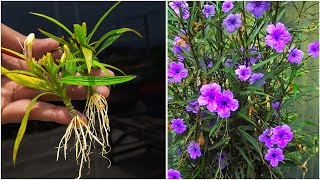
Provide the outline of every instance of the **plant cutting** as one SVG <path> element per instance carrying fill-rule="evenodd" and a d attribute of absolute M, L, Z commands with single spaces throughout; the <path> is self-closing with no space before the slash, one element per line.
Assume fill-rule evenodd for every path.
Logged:
<path fill-rule="evenodd" d="M 73 32 L 60 22 L 53 18 L 39 13 L 30 13 L 43 18 L 57 25 L 68 33 L 69 37 L 66 39 L 63 37 L 58 37 L 41 29 L 38 30 L 45 35 L 59 42 L 63 51 L 61 58 L 55 60 L 50 52 L 37 61 L 32 55 L 32 47 L 35 37 L 34 33 L 29 34 L 23 44 L 23 54 L 4 48 L 2 50 L 10 53 L 26 61 L 29 71 L 21 70 L 9 70 L 1 66 L 1 73 L 13 81 L 23 86 L 41 91 L 40 94 L 33 98 L 24 115 L 15 141 L 13 153 L 13 163 L 15 164 L 20 143 L 23 137 L 27 124 L 29 115 L 33 105 L 41 96 L 50 94 L 61 98 L 69 113 L 71 120 L 57 147 L 57 160 L 59 159 L 61 150 L 65 160 L 69 150 L 74 149 L 77 162 L 79 165 L 78 179 L 81 177 L 84 164 L 87 163 L 90 171 L 90 155 L 92 152 L 92 147 L 101 146 L 101 155 L 107 159 L 111 163 L 107 156 L 111 149 L 108 138 L 110 130 L 108 114 L 108 104 L 106 99 L 97 91 L 96 86 L 111 85 L 127 82 L 137 77 L 133 75 L 127 75 L 119 69 L 109 64 L 99 62 L 98 55 L 102 52 L 114 42 L 123 34 L 127 32 L 132 32 L 141 37 L 139 33 L 132 29 L 128 28 L 124 28 L 116 29 L 106 33 L 96 41 L 92 43 L 92 38 L 100 25 L 108 15 L 120 2 L 116 2 L 107 12 L 106 11 L 93 28 L 91 32 L 88 31 L 86 23 L 78 24 L 73 24 Z M 67 89 L 68 85 L 79 85 L 86 86 L 87 90 L 87 97 L 86 108 L 84 114 L 87 120 L 81 118 L 76 112 L 70 98 L 67 94 Z M 105 72 L 106 76 L 91 76 L 92 68 L 99 69 Z M 119 71 L 124 76 L 111 76 L 107 68 Z M 69 140 L 75 138 L 75 144 L 71 146 Z"/>
<path fill-rule="evenodd" d="M 301 168 L 301 177 L 305 177 L 308 170 L 308 162 L 318 151 L 319 144 L 316 119 L 303 119 L 301 115 L 294 107 L 298 103 L 311 101 L 310 98 L 317 98 L 318 86 L 315 80 L 303 85 L 301 79 L 313 74 L 313 78 L 317 80 L 319 69 L 318 63 L 319 49 L 319 39 L 309 37 L 318 32 L 319 18 L 319 12 L 312 12 L 312 8 L 318 6 L 317 2 L 283 2 L 250 1 L 246 2 L 236 1 L 203 1 L 199 2 L 171 1 L 168 5 L 168 92 L 169 156 L 167 177 L 170 179 L 191 178 L 205 178 L 209 179 L 224 178 L 236 179 L 241 178 L 285 178 L 290 177 L 288 173 L 291 168 Z M 291 7 L 291 15 L 296 18 L 291 22 L 286 14 Z M 303 128 L 312 128 L 308 132 Z"/>

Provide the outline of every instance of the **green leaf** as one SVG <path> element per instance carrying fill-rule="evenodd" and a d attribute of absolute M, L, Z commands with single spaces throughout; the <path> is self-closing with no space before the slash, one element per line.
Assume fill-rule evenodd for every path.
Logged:
<path fill-rule="evenodd" d="M 86 22 L 83 22 L 82 25 L 82 30 L 85 37 L 87 36 L 87 27 Z"/>
<path fill-rule="evenodd" d="M 69 46 L 69 43 L 62 39 L 63 38 L 57 37 L 43 30 L 38 28 L 39 31 L 43 34 L 50 38 L 55 40 L 59 42 L 59 43 L 64 45 L 65 44 Z"/>
<path fill-rule="evenodd" d="M 257 143 L 257 140 L 253 139 L 249 134 L 240 128 L 238 128 L 239 131 L 246 140 L 253 146 L 260 155 L 261 156 L 262 156 L 261 153 L 260 149 Z"/>
<path fill-rule="evenodd" d="M 222 145 L 226 143 L 226 140 L 224 139 L 222 139 L 219 141 L 209 148 L 208 147 L 208 151 L 209 151 L 213 150 Z"/>
<path fill-rule="evenodd" d="M 89 43 L 92 37 L 102 22 L 111 11 L 122 1 L 120 1 L 116 3 L 101 17 L 94 27 L 94 28 L 88 36 L 87 41 L 87 43 Z"/>
<path fill-rule="evenodd" d="M 92 51 L 89 49 L 85 47 L 81 47 L 82 49 L 82 51 L 84 55 L 86 62 L 89 75 L 91 71 L 92 61 L 93 61 L 92 58 Z"/>
<path fill-rule="evenodd" d="M 244 158 L 250 166 L 254 169 L 254 168 L 251 162 L 253 162 L 249 160 L 249 158 L 245 153 L 239 146 L 235 145 L 234 145 L 236 148 Z"/>
<path fill-rule="evenodd" d="M 85 33 L 83 31 L 83 27 L 78 24 L 75 24 L 73 25 L 74 27 L 75 36 L 78 42 L 82 45 L 86 45 L 86 40 Z"/>
<path fill-rule="evenodd" d="M 6 76 L 13 81 L 17 83 L 26 87 L 27 87 L 40 90 L 50 91 L 51 89 L 50 84 L 46 81 L 38 78 L 32 77 L 22 74 L 15 72 L 10 71 L 5 68 L 1 66 L 1 74 Z"/>
<path fill-rule="evenodd" d="M 108 77 L 92 76 L 67 76 L 61 79 L 60 82 L 65 84 L 78 85 L 92 86 L 109 85 L 123 83 L 131 80 L 137 77 L 132 75 L 130 76 L 112 76 Z"/>
<path fill-rule="evenodd" d="M 256 125 L 247 114 L 244 114 L 244 113 L 240 111 L 236 114 L 243 118 L 247 121 L 254 125 L 255 127 Z"/>
<path fill-rule="evenodd" d="M 21 58 L 21 59 L 25 59 L 25 56 L 24 55 L 14 51 L 13 50 L 1 47 L 2 50 L 5 51 L 6 51 L 15 55 Z"/>
<path fill-rule="evenodd" d="M 261 29 L 265 23 L 267 21 L 262 21 L 258 27 L 256 28 L 252 34 L 251 33 L 248 41 L 247 44 L 250 45 L 250 44 L 254 39 L 256 36 L 261 30 Z"/>
<path fill-rule="evenodd" d="M 218 121 L 220 120 L 217 120 L 217 121 L 213 126 L 210 131 L 209 136 L 210 137 L 212 133 L 216 130 L 217 130 L 218 127 L 222 124 L 223 120 Z"/>
<path fill-rule="evenodd" d="M 63 29 L 71 36 L 73 36 L 73 33 L 65 26 L 61 23 L 55 19 L 51 17 L 47 16 L 43 14 L 30 12 L 32 14 L 37 16 L 42 17 L 56 24 Z"/>
<path fill-rule="evenodd" d="M 93 61 L 93 66 L 97 66 L 103 70 L 108 76 L 111 76 L 110 72 L 100 63 L 96 61 Z"/>
<path fill-rule="evenodd" d="M 123 71 L 113 66 L 103 63 L 98 62 L 100 63 L 100 64 L 108 68 L 110 68 L 118 71 L 124 75 L 126 75 Z"/>
<path fill-rule="evenodd" d="M 259 68 L 268 63 L 272 60 L 281 55 L 282 54 L 274 54 L 272 55 L 268 58 L 269 59 L 264 60 L 261 62 L 252 66 L 251 70 L 252 68 L 252 72 L 253 71 Z"/>
<path fill-rule="evenodd" d="M 38 95 L 34 98 L 33 98 L 28 107 L 26 110 L 25 114 L 21 122 L 20 128 L 19 128 L 17 136 L 15 140 L 13 152 L 13 163 L 15 167 L 16 159 L 20 143 L 24 135 L 27 125 L 29 115 L 32 108 L 35 103 L 41 96 L 46 94 L 50 94 L 49 92 L 45 92 Z"/>

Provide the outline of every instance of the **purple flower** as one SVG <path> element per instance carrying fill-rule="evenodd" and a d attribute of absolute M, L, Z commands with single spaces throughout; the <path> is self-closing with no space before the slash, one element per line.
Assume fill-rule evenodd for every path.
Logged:
<path fill-rule="evenodd" d="M 226 29 L 228 33 L 230 33 L 234 32 L 237 28 L 241 27 L 242 24 L 241 19 L 241 14 L 229 14 L 223 21 L 223 25 Z"/>
<path fill-rule="evenodd" d="M 222 10 L 223 12 L 227 12 L 231 10 L 234 6 L 232 1 L 225 1 L 222 5 Z"/>
<path fill-rule="evenodd" d="M 260 142 L 264 142 L 267 147 L 269 148 L 273 147 L 274 144 L 271 138 L 272 134 L 272 129 L 267 129 L 258 137 L 260 138 L 258 138 Z"/>
<path fill-rule="evenodd" d="M 271 104 L 273 108 L 273 109 L 277 110 L 280 106 L 280 102 L 275 102 Z"/>
<path fill-rule="evenodd" d="M 184 20 L 185 19 L 188 19 L 189 17 L 188 3 L 187 3 L 184 1 L 174 1 L 169 3 L 170 7 L 174 10 L 176 14 L 180 17 L 180 7 L 183 15 Z"/>
<path fill-rule="evenodd" d="M 283 52 L 285 45 L 286 44 L 290 42 L 291 38 L 290 34 L 286 29 L 285 25 L 280 22 L 279 21 L 276 25 L 276 26 L 273 24 L 268 25 L 267 30 L 268 34 L 265 39 L 266 44 L 270 47 L 272 47 L 278 52 Z"/>
<path fill-rule="evenodd" d="M 315 58 L 319 56 L 319 41 L 315 41 L 314 43 L 310 43 L 308 47 L 308 53 L 309 55 L 314 57 Z"/>
<path fill-rule="evenodd" d="M 170 169 L 168 171 L 168 179 L 182 179 L 179 171 L 178 170 Z"/>
<path fill-rule="evenodd" d="M 291 48 L 289 51 L 288 62 L 293 63 L 300 64 L 302 62 L 303 54 L 304 54 L 303 51 L 300 50 L 296 48 Z"/>
<path fill-rule="evenodd" d="M 249 51 L 250 49 L 250 55 L 251 56 L 247 55 L 247 60 L 248 58 L 249 62 L 247 65 L 248 66 L 250 66 L 256 63 L 257 60 L 261 59 L 261 55 L 259 52 L 257 55 L 257 48 L 254 46 L 250 46 Z M 243 53 L 244 50 L 243 45 L 242 47 L 241 45 L 240 49 Z"/>
<path fill-rule="evenodd" d="M 215 8 L 214 5 L 210 5 L 206 4 L 205 6 L 204 4 L 204 7 L 202 11 L 202 12 L 207 19 L 209 16 L 214 16 L 215 12 Z"/>
<path fill-rule="evenodd" d="M 238 77 L 241 81 L 245 81 L 250 78 L 251 74 L 251 72 L 252 72 L 250 67 L 247 67 L 243 65 L 240 65 L 238 69 L 235 70 L 235 74 L 239 76 Z"/>
<path fill-rule="evenodd" d="M 215 98 L 217 106 L 216 111 L 221 118 L 226 118 L 230 116 L 230 111 L 235 111 L 237 110 L 239 105 L 238 106 L 238 101 L 235 99 L 233 99 L 233 94 L 230 90 L 226 90 L 222 93 L 216 93 L 216 97 Z"/>
<path fill-rule="evenodd" d="M 249 78 L 249 83 L 252 85 L 253 84 L 265 75 L 261 73 L 253 73 L 250 79 Z M 267 82 L 265 81 L 262 82 L 258 85 L 261 86 L 265 84 Z"/>
<path fill-rule="evenodd" d="M 284 157 L 282 149 L 278 148 L 269 148 L 267 154 L 263 157 L 267 160 L 270 161 L 271 166 L 274 167 L 278 166 L 278 162 L 284 160 Z"/>
<path fill-rule="evenodd" d="M 225 169 L 229 164 L 227 161 L 228 161 L 228 154 L 224 151 L 222 151 L 221 155 L 219 151 L 216 156 L 216 161 L 217 161 L 216 163 L 219 167 L 220 165 L 221 170 Z"/>
<path fill-rule="evenodd" d="M 192 100 L 194 101 L 189 101 L 189 105 L 186 106 L 186 110 L 190 112 L 191 111 L 196 114 L 198 113 L 199 106 L 198 105 L 198 101 L 196 100 Z"/>
<path fill-rule="evenodd" d="M 217 92 L 221 92 L 221 86 L 215 83 L 210 83 L 212 84 L 203 85 L 200 90 L 201 95 L 200 96 L 198 99 L 198 102 L 200 106 L 201 106 L 205 105 L 210 112 L 214 112 L 215 111 L 217 107 L 217 103 L 216 103 L 215 99 Z"/>
<path fill-rule="evenodd" d="M 290 127 L 287 125 L 281 125 L 283 126 L 278 126 L 273 129 L 273 134 L 271 138 L 274 143 L 278 145 L 279 148 L 284 148 L 292 139 L 293 138 L 293 134 Z"/>
<path fill-rule="evenodd" d="M 207 66 L 209 68 L 211 68 L 213 66 L 213 62 L 209 62 Z"/>
<path fill-rule="evenodd" d="M 183 52 L 183 50 L 181 49 L 183 49 L 188 52 L 190 51 L 190 47 L 183 38 L 182 39 L 180 35 L 177 35 L 174 40 L 173 47 L 173 52 L 178 54 Z"/>
<path fill-rule="evenodd" d="M 184 132 L 187 128 L 188 127 L 184 124 L 184 120 L 180 118 L 175 119 L 171 120 L 171 128 L 178 134 L 180 134 Z"/>
<path fill-rule="evenodd" d="M 176 152 L 177 154 L 179 157 L 182 153 L 180 148 L 179 149 L 178 148 Z"/>
<path fill-rule="evenodd" d="M 187 77 L 188 73 L 187 69 L 184 68 L 184 64 L 180 62 L 176 63 L 177 62 L 171 62 L 169 68 L 168 72 L 168 76 L 169 78 L 173 78 L 173 82 L 180 82 L 183 78 Z"/>
<path fill-rule="evenodd" d="M 194 142 L 190 142 L 189 147 L 188 145 L 187 150 L 189 154 L 191 159 L 196 159 L 196 158 L 201 156 L 201 153 L 199 144 Z"/>
<path fill-rule="evenodd" d="M 225 63 L 226 66 L 229 67 L 232 65 L 232 60 L 231 59 L 227 59 Z"/>
<path fill-rule="evenodd" d="M 246 9 L 249 13 L 250 12 L 257 18 L 261 17 L 264 11 L 269 10 L 270 4 L 270 2 L 262 1 L 250 1 L 248 4 L 247 2 Z"/>
<path fill-rule="evenodd" d="M 177 54 L 177 58 L 179 62 L 182 62 L 183 61 L 185 57 L 183 55 L 179 54 Z"/>

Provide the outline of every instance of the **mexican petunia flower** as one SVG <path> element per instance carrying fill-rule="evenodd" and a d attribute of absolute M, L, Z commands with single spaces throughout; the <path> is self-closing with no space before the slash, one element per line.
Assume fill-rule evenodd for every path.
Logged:
<path fill-rule="evenodd" d="M 225 61 L 225 65 L 228 67 L 230 67 L 232 64 L 232 60 L 230 59 L 228 59 Z"/>
<path fill-rule="evenodd" d="M 293 138 L 293 133 L 288 125 L 283 125 L 281 126 L 276 126 L 273 130 L 273 134 L 271 138 L 275 145 L 276 144 L 277 144 L 279 148 L 284 148 Z"/>
<path fill-rule="evenodd" d="M 176 63 L 177 62 L 171 62 L 169 66 L 168 73 L 169 80 L 171 78 L 173 78 L 173 82 L 177 82 L 176 83 L 180 82 L 183 78 L 187 77 L 188 73 L 187 69 L 184 68 L 184 64 L 180 62 Z"/>
<path fill-rule="evenodd" d="M 272 134 L 273 134 L 272 129 L 266 129 L 258 138 L 260 142 L 264 142 L 267 147 L 269 148 L 273 147 L 274 144 L 271 138 Z"/>
<path fill-rule="evenodd" d="M 215 12 L 215 8 L 214 5 L 210 5 L 206 4 L 205 6 L 204 4 L 204 7 L 202 11 L 202 12 L 206 18 L 209 18 L 210 16 L 214 16 Z"/>
<path fill-rule="evenodd" d="M 251 66 L 257 62 L 257 61 L 261 59 L 261 57 L 262 57 L 260 53 L 257 54 L 257 48 L 254 46 L 250 46 L 249 50 L 250 54 L 245 55 L 248 57 L 246 59 L 249 61 L 247 65 L 246 63 L 247 66 Z M 243 45 L 242 47 L 241 45 L 240 49 L 243 53 L 244 50 Z"/>
<path fill-rule="evenodd" d="M 246 8 L 247 11 L 250 12 L 257 18 L 261 17 L 263 15 L 264 11 L 269 10 L 270 6 L 270 2 L 262 1 L 251 1 L 247 3 Z"/>
<path fill-rule="evenodd" d="M 226 90 L 222 93 L 216 93 L 216 97 L 215 98 L 217 106 L 216 111 L 221 118 L 226 118 L 230 116 L 230 111 L 235 111 L 237 110 L 239 105 L 237 100 L 235 99 L 233 99 L 233 94 L 230 90 Z"/>
<path fill-rule="evenodd" d="M 222 5 L 222 10 L 223 12 L 227 12 L 231 10 L 234 6 L 232 1 L 225 1 Z"/>
<path fill-rule="evenodd" d="M 174 39 L 173 48 L 173 52 L 179 55 L 181 55 L 179 54 L 183 52 L 183 50 L 181 49 L 183 49 L 188 52 L 190 51 L 190 47 L 185 40 L 186 39 L 181 38 L 180 34 L 179 36 L 178 34 Z M 183 59 L 185 58 L 183 57 L 182 57 Z"/>
<path fill-rule="evenodd" d="M 271 104 L 273 109 L 277 110 L 280 106 L 280 102 L 275 102 Z"/>
<path fill-rule="evenodd" d="M 274 167 L 278 166 L 278 162 L 284 160 L 284 157 L 282 149 L 278 148 L 271 148 L 269 149 L 268 149 L 267 153 L 264 157 L 266 160 L 270 161 L 271 166 Z"/>
<path fill-rule="evenodd" d="M 170 7 L 174 10 L 176 14 L 180 17 L 180 8 L 181 8 L 183 19 L 187 19 L 189 18 L 189 14 L 188 3 L 184 1 L 173 1 L 169 3 Z"/>
<path fill-rule="evenodd" d="M 222 151 L 221 155 L 219 151 L 216 155 L 216 165 L 219 166 L 220 166 L 221 170 L 223 170 L 229 165 L 228 160 L 228 154 L 224 151 Z"/>
<path fill-rule="evenodd" d="M 200 106 L 206 106 L 207 108 L 210 112 L 214 112 L 216 110 L 217 106 L 216 100 L 215 99 L 217 92 L 221 92 L 221 86 L 215 83 L 210 83 L 212 84 L 203 85 L 200 90 L 201 95 L 200 96 L 198 99 L 198 102 Z"/>
<path fill-rule="evenodd" d="M 289 32 L 286 29 L 285 25 L 280 22 L 279 21 L 276 25 L 272 24 L 268 25 L 267 30 L 268 34 L 265 39 L 265 43 L 270 47 L 272 47 L 278 52 L 283 52 L 285 45 L 291 41 L 291 37 Z"/>
<path fill-rule="evenodd" d="M 289 51 L 288 62 L 293 63 L 300 64 L 302 62 L 303 54 L 304 54 L 303 51 L 300 50 L 296 48 L 291 48 Z"/>
<path fill-rule="evenodd" d="M 319 41 L 315 41 L 314 43 L 310 43 L 308 46 L 308 53 L 309 55 L 314 57 L 315 58 L 319 56 Z"/>
<path fill-rule="evenodd" d="M 253 84 L 264 76 L 264 74 L 260 73 L 253 73 L 251 76 L 250 80 L 249 78 L 249 83 L 252 85 Z M 258 85 L 260 86 L 264 85 L 266 82 L 267 81 L 263 81 Z"/>
<path fill-rule="evenodd" d="M 186 110 L 190 112 L 191 111 L 196 114 L 198 113 L 199 106 L 198 105 L 198 101 L 196 100 L 192 100 L 194 101 L 189 101 L 189 103 L 186 107 Z"/>
<path fill-rule="evenodd" d="M 178 170 L 170 169 L 168 171 L 168 176 L 167 174 L 168 179 L 182 179 L 179 171 Z"/>
<path fill-rule="evenodd" d="M 241 14 L 229 14 L 223 21 L 223 26 L 227 29 L 225 30 L 229 33 L 235 32 L 234 31 L 240 27 L 241 27 L 242 24 L 241 19 Z"/>
<path fill-rule="evenodd" d="M 245 81 L 250 78 L 252 72 L 250 67 L 247 67 L 243 65 L 240 65 L 238 69 L 235 70 L 235 74 L 239 76 L 238 77 L 241 81 Z"/>
<path fill-rule="evenodd" d="M 187 150 L 189 154 L 191 159 L 196 159 L 196 158 L 201 156 L 201 153 L 199 144 L 195 142 L 190 142 L 189 147 L 188 145 Z"/>
<path fill-rule="evenodd" d="M 171 128 L 178 134 L 180 134 L 184 132 L 187 128 L 188 127 L 184 124 L 184 120 L 180 118 L 175 119 L 171 120 Z"/>

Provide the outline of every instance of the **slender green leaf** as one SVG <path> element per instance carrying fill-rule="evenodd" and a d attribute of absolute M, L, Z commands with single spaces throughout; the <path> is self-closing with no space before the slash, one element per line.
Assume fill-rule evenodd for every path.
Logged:
<path fill-rule="evenodd" d="M 118 71 L 124 75 L 126 75 L 123 71 L 115 67 L 104 63 L 99 63 L 102 65 L 108 68 L 110 68 Z"/>
<path fill-rule="evenodd" d="M 79 24 L 74 24 L 73 27 L 74 25 L 74 30 L 76 38 L 81 45 L 86 45 L 86 40 L 85 33 L 83 31 L 82 25 L 81 27 Z"/>
<path fill-rule="evenodd" d="M 246 140 L 255 148 L 257 152 L 261 155 L 261 152 L 259 147 L 257 143 L 257 140 L 253 139 L 249 134 L 242 129 L 240 128 L 238 128 L 239 131 Z"/>
<path fill-rule="evenodd" d="M 276 58 L 282 54 L 274 54 L 272 55 L 268 58 L 269 59 L 264 60 L 261 62 L 252 66 L 252 68 L 251 68 L 253 71 L 259 68 L 268 63 L 272 60 Z"/>
<path fill-rule="evenodd" d="M 45 92 L 38 95 L 34 98 L 33 98 L 28 107 L 26 110 L 25 114 L 21 122 L 20 128 L 19 128 L 17 136 L 15 140 L 13 152 L 13 161 L 14 167 L 16 163 L 16 159 L 20 143 L 23 137 L 27 126 L 28 118 L 32 108 L 35 103 L 41 96 L 46 94 L 50 94 L 49 92 Z"/>
<path fill-rule="evenodd" d="M 137 77 L 132 75 L 130 76 L 112 76 L 108 77 L 92 76 L 67 76 L 61 79 L 60 82 L 65 84 L 78 85 L 92 86 L 109 85 L 123 83 L 131 80 Z"/>
<path fill-rule="evenodd" d="M 73 36 L 73 33 L 65 26 L 61 23 L 55 19 L 46 15 L 43 14 L 30 12 L 31 14 L 42 17 L 56 24 L 63 29 L 71 36 Z"/>
<path fill-rule="evenodd" d="M 93 66 L 97 66 L 103 70 L 108 76 L 111 76 L 110 72 L 100 63 L 96 61 L 93 61 Z"/>
<path fill-rule="evenodd" d="M 69 43 L 62 39 L 63 38 L 57 37 L 43 30 L 38 28 L 39 31 L 43 34 L 50 38 L 55 40 L 59 42 L 59 43 L 64 45 L 65 44 L 69 46 Z"/>
<path fill-rule="evenodd" d="M 1 47 L 2 50 L 6 51 L 15 55 L 21 58 L 21 59 L 25 59 L 25 56 L 24 55 L 14 51 L 13 50 Z"/>
<path fill-rule="evenodd" d="M 256 125 L 251 119 L 248 115 L 240 111 L 236 113 L 238 114 L 236 115 L 238 115 L 243 118 L 247 121 L 254 125 L 255 127 Z"/>
<path fill-rule="evenodd" d="M 217 121 L 212 127 L 210 131 L 209 136 L 210 137 L 213 132 L 217 130 L 217 129 L 223 122 L 223 120 L 218 121 L 220 120 L 217 120 Z"/>
<path fill-rule="evenodd" d="M 92 61 L 93 61 L 92 56 L 92 51 L 89 49 L 85 47 L 81 47 L 82 49 L 82 51 L 84 55 L 86 62 L 89 75 L 91 71 Z"/>
<path fill-rule="evenodd" d="M 208 147 L 208 151 L 209 151 L 213 150 L 222 145 L 226 143 L 226 140 L 224 139 L 222 139 L 219 141 L 209 148 Z"/>
<path fill-rule="evenodd" d="M 235 145 L 234 145 L 236 148 L 244 158 L 250 166 L 254 169 L 253 164 L 252 166 L 252 162 L 253 161 L 249 160 L 249 158 L 245 153 L 239 146 Z"/>
<path fill-rule="evenodd" d="M 88 36 L 87 41 L 87 43 L 89 43 L 92 37 L 102 22 L 111 11 L 122 1 L 120 1 L 116 3 L 103 15 L 96 24 L 91 32 Z"/>

